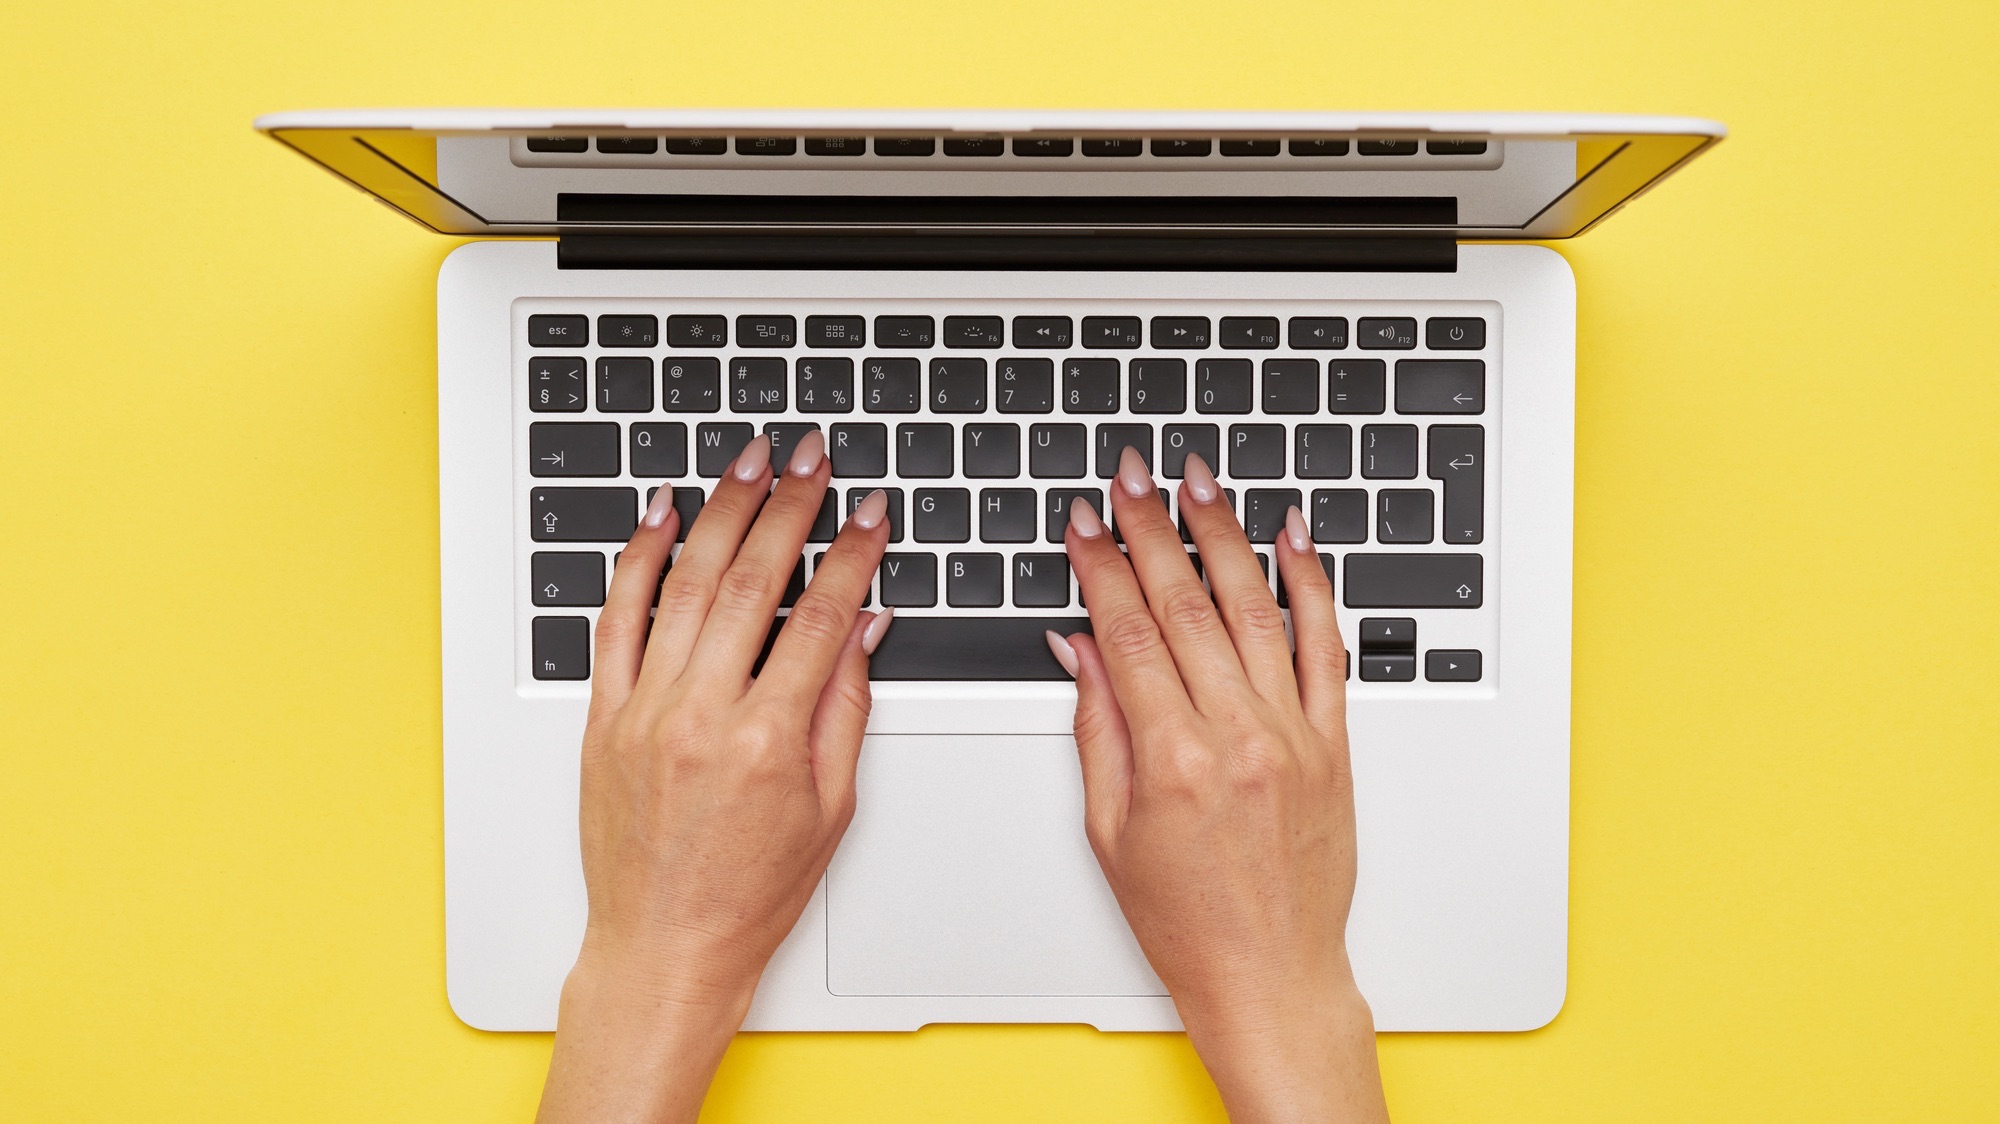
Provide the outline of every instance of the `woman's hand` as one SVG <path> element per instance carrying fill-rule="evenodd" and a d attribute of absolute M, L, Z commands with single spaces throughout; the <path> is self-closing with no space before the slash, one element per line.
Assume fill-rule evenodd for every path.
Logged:
<path fill-rule="evenodd" d="M 823 438 L 816 430 L 800 441 L 774 489 L 768 437 L 755 437 L 715 488 L 662 584 L 661 577 L 679 528 L 668 487 L 661 488 L 618 563 L 598 624 L 593 690 L 582 750 L 581 843 L 589 912 L 582 951 L 565 987 L 541 1120 L 694 1119 L 715 1066 L 744 1015 L 762 970 L 811 897 L 853 813 L 857 758 L 869 711 L 868 658 L 891 618 L 859 611 L 887 543 L 886 497 L 878 491 L 861 503 L 829 549 L 756 678 L 751 675 L 829 483 Z"/>
<path fill-rule="evenodd" d="M 1275 549 L 1297 639 L 1297 656 L 1257 558 L 1207 465 L 1190 454 L 1180 492 L 1182 510 L 1215 594 L 1204 589 L 1142 458 L 1128 447 L 1111 491 L 1113 515 L 1131 554 L 1128 561 L 1088 503 L 1075 502 L 1065 540 L 1095 634 L 1049 638 L 1053 651 L 1078 680 L 1075 728 L 1083 770 L 1088 838 L 1142 948 L 1168 989 L 1234 1120 L 1386 1120 L 1374 1048 L 1372 1018 L 1353 981 L 1343 939 L 1356 876 L 1354 818 L 1345 727 L 1345 658 L 1328 581 L 1296 507 Z"/>

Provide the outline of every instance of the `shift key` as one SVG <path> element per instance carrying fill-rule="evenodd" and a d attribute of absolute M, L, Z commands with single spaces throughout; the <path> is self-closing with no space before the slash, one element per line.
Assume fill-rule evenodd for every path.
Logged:
<path fill-rule="evenodd" d="M 631 537 L 637 526 L 637 491 L 631 487 L 539 487 L 531 490 L 531 536 L 535 542 L 623 542 Z"/>
<path fill-rule="evenodd" d="M 1343 586 L 1345 604 L 1351 608 L 1479 608 L 1483 602 L 1483 558 L 1470 553 L 1438 554 L 1373 554 L 1349 553 L 1344 560 Z"/>

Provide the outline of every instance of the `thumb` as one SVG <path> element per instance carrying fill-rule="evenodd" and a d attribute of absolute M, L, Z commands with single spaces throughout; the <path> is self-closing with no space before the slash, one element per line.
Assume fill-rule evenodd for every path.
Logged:
<path fill-rule="evenodd" d="M 889 614 L 859 612 L 834 666 L 834 670 L 820 693 L 809 725 L 808 742 L 815 783 L 824 808 L 839 810 L 843 817 L 852 814 L 859 753 L 873 701 L 868 676 L 869 662 L 868 639 L 880 639 L 870 631 L 879 619 L 885 631 Z"/>
<path fill-rule="evenodd" d="M 1086 806 L 1084 819 L 1093 844 L 1100 849 L 1118 836 L 1130 808 L 1133 758 L 1129 729 L 1100 653 L 1090 635 L 1079 633 L 1064 637 L 1052 631 L 1047 634 L 1051 651 L 1076 680 L 1079 697 L 1073 728 L 1079 752 Z"/>

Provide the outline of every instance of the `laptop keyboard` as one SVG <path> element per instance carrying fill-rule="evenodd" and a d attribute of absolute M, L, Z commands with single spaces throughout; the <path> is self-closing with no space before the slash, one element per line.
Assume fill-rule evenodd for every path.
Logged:
<path fill-rule="evenodd" d="M 609 565 L 659 485 L 672 483 L 684 538 L 710 488 L 753 435 L 769 434 L 778 465 L 807 431 L 825 429 L 834 480 L 783 601 L 793 603 L 845 514 L 877 487 L 889 493 L 890 544 L 869 602 L 899 612 L 871 668 L 875 679 L 996 681 L 1064 678 L 1042 642 L 1044 628 L 1073 631 L 1084 614 L 1061 545 L 1069 504 L 1079 496 L 1107 515 L 1106 489 L 1125 446 L 1136 448 L 1168 486 L 1161 493 L 1179 521 L 1173 489 L 1191 452 L 1212 465 L 1269 575 L 1287 507 L 1300 506 L 1334 587 L 1359 680 L 1419 690 L 1488 680 L 1496 625 L 1489 598 L 1493 482 L 1486 468 L 1499 306 L 1485 303 L 1101 302 L 1103 307 L 1030 306 L 1028 302 L 850 302 L 724 299 L 691 308 L 626 299 L 520 301 L 516 310 L 519 477 L 527 492 L 520 573 L 525 666 L 534 681 L 587 681 L 594 610 L 603 603 Z"/>

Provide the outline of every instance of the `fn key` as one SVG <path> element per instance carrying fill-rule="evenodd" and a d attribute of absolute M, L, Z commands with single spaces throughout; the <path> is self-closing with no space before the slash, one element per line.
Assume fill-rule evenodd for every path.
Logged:
<path fill-rule="evenodd" d="M 532 673 L 536 680 L 586 680 L 590 674 L 589 627 L 587 617 L 536 617 L 532 623 Z"/>

